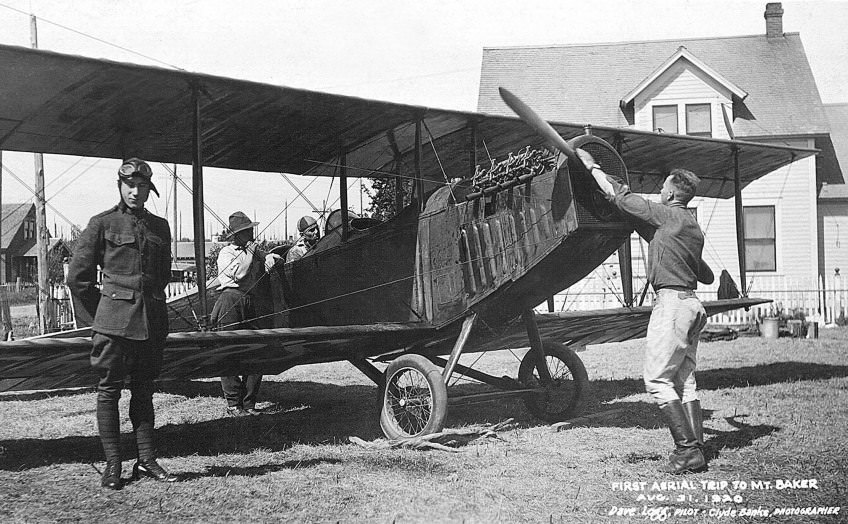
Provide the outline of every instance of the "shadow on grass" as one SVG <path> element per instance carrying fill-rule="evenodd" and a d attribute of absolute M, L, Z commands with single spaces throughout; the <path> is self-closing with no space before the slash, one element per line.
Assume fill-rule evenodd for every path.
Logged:
<path fill-rule="evenodd" d="M 736 429 L 731 431 L 722 431 L 705 429 L 704 446 L 704 452 L 707 459 L 710 460 L 719 456 L 723 450 L 729 450 L 738 449 L 750 446 L 753 441 L 780 430 L 779 427 L 765 424 L 757 425 L 748 425 L 738 419 L 744 418 L 746 415 L 732 417 L 725 417 L 725 420 Z"/>
<path fill-rule="evenodd" d="M 299 461 L 288 461 L 278 464 L 267 464 L 259 466 L 245 467 L 223 466 L 206 466 L 205 472 L 197 473 L 194 472 L 179 474 L 180 480 L 191 480 L 204 477 L 219 477 L 242 476 L 251 477 L 260 476 L 278 471 L 309 468 L 322 464 L 336 464 L 342 461 L 339 459 L 323 458 L 325 459 L 314 459 Z"/>
<path fill-rule="evenodd" d="M 233 417 L 224 416 L 226 402 L 220 398 L 220 418 L 192 423 L 168 424 L 156 429 L 156 444 L 158 456 L 166 458 L 197 454 L 209 456 L 232 453 L 248 453 L 257 449 L 281 451 L 299 443 L 310 444 L 323 444 L 346 441 L 348 436 L 355 435 L 367 440 L 372 440 L 382 436 L 378 422 L 377 389 L 368 385 L 342 386 L 310 382 L 267 382 L 262 384 L 259 401 L 272 403 L 261 416 Z M 0 441 L 0 470 L 21 470 L 59 463 L 78 462 L 98 463 L 105 459 L 98 436 L 70 436 L 56 439 L 21 439 Z M 177 385 L 172 383 L 163 389 L 167 392 L 185 394 L 189 396 L 206 395 L 220 397 L 220 384 L 216 382 L 191 382 Z M 132 434 L 125 432 L 122 436 L 122 453 L 124 461 L 135 457 L 135 441 Z"/>
<path fill-rule="evenodd" d="M 705 428 L 703 453 L 708 462 L 714 460 L 720 456 L 723 451 L 739 449 L 751 446 L 754 441 L 775 432 L 780 431 L 779 427 L 765 424 L 761 425 L 750 425 L 737 420 L 747 415 L 742 415 L 734 417 L 725 417 L 726 421 L 736 429 L 731 431 L 722 431 Z M 630 453 L 625 456 L 624 461 L 632 464 L 642 462 L 660 462 L 666 460 L 668 449 L 663 452 L 642 454 L 638 453 Z M 673 445 L 669 436 L 668 448 L 672 449 Z M 709 419 L 708 412 L 705 412 L 705 420 Z"/>
<path fill-rule="evenodd" d="M 82 387 L 75 388 L 52 390 L 17 392 L 0 393 L 0 403 L 6 401 L 19 401 L 44 400 L 52 398 L 72 396 L 82 394 L 86 394 L 95 391 L 96 387 Z"/>
<path fill-rule="evenodd" d="M 224 400 L 220 399 L 222 418 L 193 423 L 171 424 L 158 428 L 156 434 L 159 457 L 177 457 L 195 454 L 211 456 L 224 453 L 248 453 L 255 449 L 282 451 L 296 444 L 323 444 L 345 442 L 351 434 L 369 441 L 382 437 L 378 422 L 379 409 L 377 387 L 358 385 L 343 386 L 323 383 L 299 381 L 275 382 L 265 381 L 259 399 L 272 404 L 261 417 L 223 418 Z M 0 441 L 0 470 L 20 470 L 67 462 L 101 462 L 103 458 L 99 438 L 95 436 L 75 436 L 55 439 L 20 439 Z M 708 370 L 697 373 L 699 388 L 712 390 L 848 376 L 848 367 L 798 362 L 789 362 L 747 367 Z M 589 414 L 612 409 L 622 409 L 613 419 L 598 419 L 597 425 L 612 427 L 658 427 L 662 425 L 657 408 L 650 402 L 605 402 L 644 392 L 642 381 L 637 379 L 592 382 L 582 414 Z M 447 426 L 498 422 L 513 416 L 519 428 L 546 424 L 529 415 L 519 399 L 508 399 L 469 406 L 451 407 Z M 738 429 L 709 439 L 716 450 L 745 447 L 753 440 L 778 429 L 771 426 L 743 426 Z M 216 382 L 172 382 L 161 385 L 164 392 L 192 397 L 205 396 L 220 398 L 220 384 Z M 122 437 L 124 459 L 133 457 L 135 447 L 132 435 L 126 434 Z M 457 392 L 468 393 L 483 390 L 489 386 L 462 386 L 454 388 Z"/>
<path fill-rule="evenodd" d="M 848 366 L 831 365 L 802 362 L 782 362 L 745 367 L 713 369 L 696 372 L 698 390 L 714 390 L 758 386 L 807 380 L 822 380 L 841 377 L 848 377 Z M 640 379 L 625 379 L 592 381 L 590 376 L 591 391 L 600 403 L 619 398 L 644 393 L 644 382 Z"/>

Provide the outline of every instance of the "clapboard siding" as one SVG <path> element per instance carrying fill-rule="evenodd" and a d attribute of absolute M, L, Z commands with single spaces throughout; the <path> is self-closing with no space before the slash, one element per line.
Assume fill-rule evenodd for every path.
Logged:
<path fill-rule="evenodd" d="M 843 202 L 837 203 L 824 203 L 819 205 L 820 219 L 820 239 L 819 254 L 821 261 L 821 271 L 824 276 L 834 275 L 838 267 L 841 275 L 848 275 L 848 206 Z"/>
<path fill-rule="evenodd" d="M 723 119 L 721 105 L 731 103 L 731 92 L 688 61 L 681 60 L 671 66 L 640 93 L 634 99 L 634 127 L 638 129 L 653 130 L 653 105 L 678 105 L 678 129 L 681 134 L 686 131 L 685 104 L 707 103 L 711 104 L 711 117 L 713 137 L 722 138 L 729 138 Z"/>
<path fill-rule="evenodd" d="M 757 180 L 742 191 L 743 206 L 775 206 L 776 270 L 765 272 L 747 272 L 747 286 L 763 289 L 776 278 L 793 278 L 814 279 L 818 277 L 819 239 L 816 194 L 815 157 L 799 161 Z M 634 128 L 653 130 L 653 105 L 678 105 L 678 123 L 680 134 L 686 131 L 685 104 L 710 103 L 713 138 L 730 138 L 722 112 L 722 106 L 726 106 L 728 114 L 732 115 L 732 101 L 730 91 L 687 60 L 678 60 L 635 97 L 634 104 Z M 689 206 L 696 208 L 698 221 L 705 233 L 704 258 L 718 276 L 726 268 L 736 282 L 740 283 L 734 200 L 695 198 Z M 635 293 L 640 291 L 640 280 L 644 283 L 646 244 L 634 235 L 631 239 Z M 832 243 L 836 227 L 841 227 L 848 237 L 848 214 L 837 216 L 835 212 L 822 220 L 832 228 L 822 235 Z M 595 271 L 595 278 L 609 280 L 611 268 L 616 268 L 616 257 L 611 257 L 602 268 L 604 274 Z M 773 141 L 778 145 L 814 147 L 813 139 L 797 139 L 792 141 Z M 833 267 L 848 267 L 848 239 L 846 237 L 845 258 L 828 265 L 829 275 Z M 716 158 L 717 163 L 734 161 L 729 151 L 726 158 Z M 579 282 L 573 289 L 581 288 Z M 657 194 L 649 197 L 656 200 Z"/>
<path fill-rule="evenodd" d="M 815 278 L 818 273 L 817 255 L 818 251 L 818 240 L 816 232 L 816 214 L 814 177 L 815 159 L 811 158 L 802 160 L 768 175 L 746 187 L 742 193 L 743 206 L 775 206 L 776 252 L 776 271 L 762 272 L 748 272 L 748 280 L 756 281 L 758 276 L 783 276 L 795 278 Z M 727 269 L 738 283 L 739 278 L 738 257 L 736 246 L 735 211 L 733 200 L 697 199 L 698 217 L 706 238 L 704 259 L 714 268 Z"/>
<path fill-rule="evenodd" d="M 752 286 L 754 296 L 757 289 L 764 289 L 773 278 L 817 278 L 819 243 L 817 232 L 815 177 L 815 158 L 802 159 L 747 186 L 742 193 L 743 206 L 775 206 L 776 252 L 776 271 L 762 272 L 747 272 L 747 286 Z M 698 197 L 689 205 L 697 209 L 697 219 L 705 234 L 704 259 L 717 275 L 726 268 L 738 285 L 740 281 L 735 220 L 734 199 L 717 200 Z M 634 292 L 638 294 L 646 272 L 644 258 L 647 254 L 647 245 L 634 234 L 630 241 L 633 260 Z M 839 226 L 846 235 L 844 258 L 828 266 L 828 274 L 832 274 L 832 267 L 840 267 L 848 271 L 848 215 L 843 214 L 838 219 Z M 596 271 L 594 278 L 609 279 L 613 268 L 617 268 L 617 258 L 613 256 L 605 262 L 606 269 L 602 274 Z M 812 141 L 796 141 L 789 145 L 812 148 Z M 837 219 L 834 213 L 831 229 L 835 231 Z M 832 244 L 836 233 L 826 233 Z M 585 284 L 578 283 L 572 289 L 576 290 Z M 657 200 L 657 195 L 647 195 L 649 199 Z"/>

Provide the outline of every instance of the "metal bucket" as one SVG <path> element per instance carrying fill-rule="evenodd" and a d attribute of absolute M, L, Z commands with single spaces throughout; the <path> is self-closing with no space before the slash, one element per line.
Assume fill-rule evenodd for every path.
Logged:
<path fill-rule="evenodd" d="M 760 326 L 761 336 L 765 338 L 772 339 L 777 339 L 779 331 L 779 319 L 772 317 L 764 318 Z"/>

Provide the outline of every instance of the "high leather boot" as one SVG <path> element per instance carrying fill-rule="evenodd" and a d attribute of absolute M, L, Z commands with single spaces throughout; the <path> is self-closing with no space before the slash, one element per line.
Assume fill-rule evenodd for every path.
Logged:
<path fill-rule="evenodd" d="M 704 446 L 703 425 L 703 419 L 701 405 L 699 400 L 693 401 L 682 403 L 685 412 L 703 455 L 706 461 L 710 460 L 709 450 Z"/>
<path fill-rule="evenodd" d="M 660 407 L 663 418 L 669 428 L 675 443 L 675 449 L 669 456 L 669 463 L 662 470 L 667 473 L 678 474 L 701 471 L 705 469 L 706 463 L 697 438 L 680 400 L 674 400 Z"/>
<path fill-rule="evenodd" d="M 120 490 L 122 486 L 121 471 L 121 467 L 122 465 L 120 460 L 111 460 L 107 462 L 102 475 L 101 486 L 108 489 L 116 490 Z"/>
<path fill-rule="evenodd" d="M 701 405 L 699 400 L 687 402 L 682 404 L 699 446 L 703 447 L 704 443 L 703 432 L 703 422 Z"/>

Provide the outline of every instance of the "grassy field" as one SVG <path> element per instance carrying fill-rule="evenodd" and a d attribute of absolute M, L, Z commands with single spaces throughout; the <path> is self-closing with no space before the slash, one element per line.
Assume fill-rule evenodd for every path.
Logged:
<path fill-rule="evenodd" d="M 848 329 L 824 330 L 819 341 L 749 338 L 701 344 L 698 378 L 704 408 L 707 445 L 714 457 L 707 472 L 676 478 L 656 472 L 672 443 L 641 383 L 642 340 L 593 347 L 581 353 L 593 385 L 582 414 L 614 413 L 559 432 L 531 417 L 518 399 L 450 408 L 448 427 L 515 420 L 497 437 L 469 443 L 458 452 L 366 449 L 348 442 L 349 435 L 371 440 L 379 438 L 376 388 L 348 363 L 306 366 L 266 379 L 262 392 L 264 416 L 227 419 L 217 380 L 164 384 L 155 396 L 160 463 L 181 476 L 181 482 L 165 485 L 149 480 L 127 483 L 121 492 L 108 492 L 98 487 L 102 456 L 94 421 L 94 394 L 91 390 L 0 395 L 0 519 L 4 522 L 100 521 L 105 522 L 265 521 L 318 522 L 642 522 L 651 520 L 675 522 L 847 522 L 848 500 L 848 348 Z M 838 507 L 838 516 L 739 516 L 743 509 Z M 483 358 L 488 371 L 515 376 L 518 364 L 513 354 L 502 352 Z M 121 402 L 126 478 L 133 463 L 127 392 Z M 799 479 L 815 479 L 815 490 L 807 484 L 784 485 Z M 459 384 L 452 391 L 476 391 L 480 386 Z M 688 484 L 664 485 L 658 483 L 682 480 Z M 610 515 L 632 511 L 634 516 Z"/>

